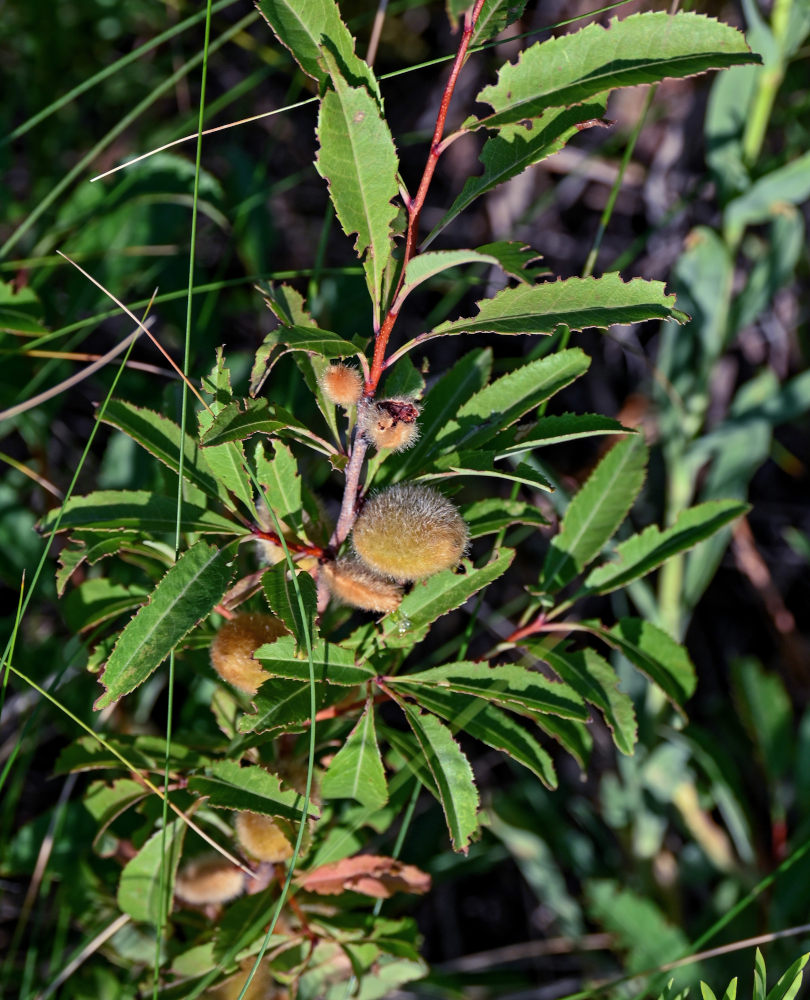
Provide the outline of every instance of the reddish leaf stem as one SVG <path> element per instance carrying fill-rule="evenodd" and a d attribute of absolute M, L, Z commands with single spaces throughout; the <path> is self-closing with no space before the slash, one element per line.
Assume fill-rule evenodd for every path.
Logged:
<path fill-rule="evenodd" d="M 304 553 L 319 558 L 324 554 L 324 549 L 318 546 L 302 542 L 298 542 L 291 540 L 287 540 L 286 543 L 290 552 L 295 553 Z M 252 534 L 255 538 L 270 542 L 281 547 L 281 541 L 277 533 L 272 531 L 265 531 L 255 527 L 252 530 Z"/>
<path fill-rule="evenodd" d="M 417 193 L 408 206 L 408 223 L 405 248 L 399 279 L 391 300 L 395 302 L 404 280 L 405 269 L 414 252 L 419 219 L 437 163 L 442 151 L 441 143 L 448 111 L 459 74 L 465 60 L 471 37 L 485 0 L 476 0 L 474 6 L 466 12 L 464 26 L 458 51 L 443 94 L 427 161 Z M 385 354 L 389 338 L 398 315 L 392 306 L 386 315 L 376 338 L 370 374 L 365 387 L 365 397 L 373 397 L 384 368 Z"/>

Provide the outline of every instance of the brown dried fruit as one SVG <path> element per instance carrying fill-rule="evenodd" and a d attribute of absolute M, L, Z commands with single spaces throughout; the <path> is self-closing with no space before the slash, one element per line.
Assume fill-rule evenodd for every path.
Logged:
<path fill-rule="evenodd" d="M 210 653 L 212 666 L 223 679 L 245 693 L 255 694 L 259 686 L 269 676 L 259 665 L 252 655 L 259 646 L 271 642 L 288 632 L 283 624 L 274 616 L 262 613 L 245 612 L 237 615 L 221 627 L 211 646 Z"/>
<path fill-rule="evenodd" d="M 387 399 L 370 404 L 359 411 L 358 418 L 360 428 L 377 449 L 384 449 L 392 451 L 402 451 L 414 444 L 419 435 L 417 420 L 420 410 L 411 399 Z"/>
<path fill-rule="evenodd" d="M 358 560 L 350 558 L 343 558 L 333 562 L 322 563 L 320 572 L 333 597 L 340 602 L 355 607 L 374 612 L 385 613 L 396 610 L 402 599 L 402 592 L 400 587 L 375 573 Z"/>
<path fill-rule="evenodd" d="M 277 822 L 271 817 L 247 811 L 236 812 L 235 829 L 241 846 L 249 855 L 258 860 L 277 864 L 288 859 L 293 855 L 293 845 Z"/>
<path fill-rule="evenodd" d="M 223 903 L 235 898 L 244 891 L 244 872 L 217 854 L 207 854 L 189 862 L 178 872 L 175 882 L 175 894 L 179 900 L 195 905 Z"/>

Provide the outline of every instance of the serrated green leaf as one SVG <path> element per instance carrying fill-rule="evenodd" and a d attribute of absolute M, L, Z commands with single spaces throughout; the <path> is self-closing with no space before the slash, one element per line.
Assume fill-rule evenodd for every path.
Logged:
<path fill-rule="evenodd" d="M 117 642 L 100 678 L 106 689 L 94 706 L 99 709 L 111 704 L 143 683 L 185 636 L 205 617 L 222 598 L 233 575 L 233 553 L 229 548 L 219 549 L 204 542 L 198 542 L 181 555 L 157 585 L 148 604 L 144 605 L 124 629 Z"/>
<path fill-rule="evenodd" d="M 281 42 L 292 54 L 305 73 L 322 84 L 330 78 L 322 62 L 322 48 L 326 43 L 337 59 L 342 73 L 355 83 L 363 83 L 372 93 L 379 94 L 377 81 L 367 63 L 355 54 L 353 37 L 341 19 L 339 9 L 334 0 L 257 0 L 257 7 Z"/>
<path fill-rule="evenodd" d="M 674 296 L 665 295 L 663 283 L 636 278 L 625 283 L 614 271 L 599 278 L 572 278 L 528 286 L 523 285 L 504 289 L 492 298 L 479 301 L 477 316 L 446 321 L 421 339 L 466 333 L 487 332 L 510 335 L 533 334 L 551 334 L 562 324 L 576 331 L 591 328 L 605 329 L 615 324 L 628 324 L 650 319 L 671 319 L 683 323 L 689 318 L 674 307 Z"/>
<path fill-rule="evenodd" d="M 535 118 L 548 108 L 568 107 L 614 88 L 654 83 L 668 77 L 681 78 L 715 69 L 761 61 L 750 51 L 743 35 L 731 26 L 695 13 L 644 12 L 620 20 L 612 19 L 607 29 L 593 22 L 577 32 L 534 45 L 522 52 L 517 62 L 506 65 L 500 71 L 497 83 L 486 86 L 476 99 L 494 109 L 478 123 L 493 128 Z"/>
<path fill-rule="evenodd" d="M 622 618 L 611 629 L 606 629 L 599 623 L 585 622 L 589 629 L 619 651 L 638 669 L 661 688 L 673 704 L 680 709 L 693 693 L 696 685 L 696 677 L 694 667 L 685 648 L 680 645 L 668 634 L 651 623 L 637 618 Z"/>
<path fill-rule="evenodd" d="M 586 102 L 567 108 L 549 109 L 526 125 L 507 126 L 488 138 L 482 149 L 479 157 L 484 169 L 480 175 L 467 178 L 461 191 L 449 209 L 421 245 L 428 247 L 438 234 L 478 198 L 521 173 L 531 166 L 556 153 L 588 123 L 601 124 L 606 110 L 606 96 L 597 96 Z"/>
<path fill-rule="evenodd" d="M 419 689 L 423 686 L 473 695 L 497 704 L 508 710 L 534 718 L 538 714 L 552 714 L 571 719 L 587 721 L 588 713 L 579 694 L 567 684 L 550 680 L 537 672 L 515 664 L 496 666 L 471 661 L 455 663 L 386 679 L 386 684 L 394 689 L 406 689 L 411 692 Z"/>
<path fill-rule="evenodd" d="M 547 479 L 530 465 L 522 463 L 513 468 L 509 466 L 502 468 L 495 467 L 496 453 L 492 451 L 466 451 L 452 452 L 438 457 L 434 465 L 430 467 L 417 478 L 421 480 L 442 479 L 464 476 L 470 476 L 476 479 L 486 477 L 502 479 L 527 485 L 532 489 L 551 491 L 553 488 Z"/>
<path fill-rule="evenodd" d="M 477 252 L 494 256 L 505 273 L 516 278 L 523 283 L 533 283 L 540 273 L 549 270 L 535 263 L 543 259 L 541 255 L 529 246 L 521 241 L 514 241 L 500 240 L 477 247 Z M 534 262 L 536 267 L 530 267 Z"/>
<path fill-rule="evenodd" d="M 640 533 L 632 536 L 618 545 L 611 561 L 593 570 L 586 579 L 584 585 L 590 592 L 607 593 L 645 575 L 676 554 L 687 550 L 702 540 L 709 537 L 731 521 L 743 515 L 749 508 L 747 504 L 732 500 L 707 501 L 679 513 L 673 526 L 662 530 L 655 525 L 650 525 Z"/>
<path fill-rule="evenodd" d="M 494 439 L 492 446 L 497 449 L 499 458 L 572 440 L 600 435 L 624 434 L 633 433 L 632 429 L 623 426 L 619 421 L 596 414 L 578 414 L 566 413 L 558 416 L 544 416 L 533 425 L 523 425 L 516 428 L 506 430 Z"/>
<path fill-rule="evenodd" d="M 72 497 L 65 502 L 59 528 L 60 532 L 78 527 L 86 531 L 119 531 L 123 529 L 134 529 L 147 533 L 175 532 L 178 500 L 144 491 L 100 491 L 83 496 Z M 244 534 L 244 527 L 216 513 L 184 502 L 182 508 L 180 526 L 182 532 Z M 51 510 L 39 522 L 39 530 L 44 533 L 52 530 L 60 510 Z"/>
<path fill-rule="evenodd" d="M 381 808 L 388 801 L 388 791 L 381 757 L 376 738 L 373 701 L 369 701 L 356 725 L 330 763 L 321 783 L 322 795 L 327 798 L 351 798 L 371 809 Z"/>
<path fill-rule="evenodd" d="M 277 284 L 267 281 L 258 281 L 255 287 L 261 293 L 265 303 L 283 326 L 305 328 L 316 328 L 317 324 L 306 308 L 304 297 L 293 287 L 283 283 Z"/>
<path fill-rule="evenodd" d="M 426 252 L 413 257 L 406 266 L 403 284 L 393 306 L 394 312 L 399 312 L 406 297 L 420 284 L 451 268 L 471 263 L 483 263 L 498 266 L 500 262 L 495 256 L 476 250 L 448 250 Z"/>
<path fill-rule="evenodd" d="M 408 647 L 423 638 L 432 622 L 442 615 L 464 604 L 470 597 L 505 573 L 514 558 L 514 550 L 501 548 L 487 565 L 476 569 L 465 559 L 462 564 L 467 572 L 457 573 L 451 570 L 443 571 L 416 585 L 410 593 L 405 596 L 396 614 L 386 616 L 376 627 L 382 642 L 389 647 Z"/>
<path fill-rule="evenodd" d="M 142 772 L 163 773 L 167 757 L 166 739 L 157 736 L 122 734 L 117 736 L 105 736 L 105 747 L 93 735 L 81 736 L 66 746 L 61 752 L 54 767 L 55 773 L 62 773 L 103 769 L 122 770 L 122 761 L 111 751 L 116 749 L 135 770 Z M 185 745 L 174 735 L 168 756 L 171 777 L 194 766 L 203 766 L 209 762 L 206 743 L 195 737 L 194 745 Z"/>
<path fill-rule="evenodd" d="M 306 635 L 312 635 L 317 603 L 316 587 L 312 577 L 306 572 L 297 573 L 297 580 L 304 606 L 305 618 L 302 619 L 298 596 L 293 581 L 289 576 L 286 561 L 282 561 L 265 573 L 262 579 L 264 593 L 271 610 L 283 622 L 296 638 L 300 648 L 306 648 Z"/>
<path fill-rule="evenodd" d="M 179 818 L 168 823 L 165 830 L 159 830 L 150 837 L 135 857 L 127 863 L 121 873 L 117 896 L 118 906 L 135 921 L 152 923 L 155 927 L 160 926 L 166 900 L 172 899 L 174 882 L 185 836 L 186 824 Z M 161 868 L 164 873 L 164 894 L 161 898 Z"/>
<path fill-rule="evenodd" d="M 141 605 L 149 594 L 149 590 L 140 585 L 124 585 L 115 583 L 105 576 L 86 580 L 72 590 L 62 605 L 66 625 L 73 633 L 79 633 L 121 613 Z"/>
<path fill-rule="evenodd" d="M 241 443 L 232 443 L 206 448 L 204 454 L 205 460 L 219 482 L 241 501 L 253 515 L 253 492 L 247 472 L 244 451 Z M 210 411 L 202 408 L 197 414 L 200 436 L 208 430 L 217 414 L 232 400 L 232 392 L 230 382 L 230 372 L 225 363 L 221 346 L 217 351 L 217 361 L 210 374 L 202 379 L 202 390 L 208 396 Z"/>
<path fill-rule="evenodd" d="M 591 361 L 579 347 L 558 352 L 547 357 L 532 361 L 505 375 L 483 388 L 459 407 L 454 417 L 436 437 L 436 443 L 442 447 L 452 446 L 466 450 L 478 448 L 498 435 L 505 428 L 552 396 L 588 370 Z"/>
<path fill-rule="evenodd" d="M 475 538 L 497 532 L 514 524 L 524 524 L 540 527 L 548 524 L 547 519 L 533 506 L 522 501 L 499 498 L 491 498 L 470 503 L 460 509 L 461 514 L 468 526 L 470 537 Z"/>
<path fill-rule="evenodd" d="M 485 0 L 471 37 L 470 44 L 472 48 L 485 42 L 494 37 L 521 17 L 526 5 L 526 0 Z M 467 7 L 466 0 L 462 0 L 461 5 L 462 9 Z"/>
<path fill-rule="evenodd" d="M 551 715 L 537 716 L 535 720 L 538 727 L 559 743 L 562 748 L 574 758 L 584 772 L 588 761 L 593 741 L 589 730 L 586 725 L 580 722 Z"/>
<path fill-rule="evenodd" d="M 270 509 L 274 511 L 279 520 L 297 534 L 302 534 L 304 525 L 301 479 L 298 473 L 298 464 L 291 450 L 284 444 L 274 440 L 273 445 L 273 457 L 268 459 L 262 442 L 257 445 L 255 459 L 257 477 L 262 489 L 263 498 Z"/>
<path fill-rule="evenodd" d="M 626 516 L 644 483 L 647 459 L 647 449 L 642 436 L 637 434 L 620 441 L 603 457 L 586 482 L 571 501 L 565 513 L 558 535 L 552 541 L 540 576 L 541 584 L 548 592 L 557 591 L 569 582 L 591 561 L 599 554 Z"/>
<path fill-rule="evenodd" d="M 181 443 L 181 429 L 177 424 L 157 412 L 131 404 L 122 400 L 111 399 L 105 408 L 101 420 L 125 433 L 178 475 Z M 184 454 L 183 477 L 208 495 L 224 502 L 233 508 L 234 504 L 227 490 L 217 479 L 208 463 L 205 455 L 194 438 L 188 432 L 184 437 L 183 448 Z"/>
<path fill-rule="evenodd" d="M 379 326 L 380 304 L 383 275 L 392 251 L 391 228 L 397 213 L 393 200 L 398 194 L 398 159 L 391 134 L 376 102 L 365 88 L 348 86 L 328 53 L 324 50 L 323 57 L 330 70 L 334 87 L 322 97 L 317 130 L 319 145 L 315 168 L 327 182 L 338 220 L 347 235 L 357 234 L 354 251 L 364 259 L 364 268 L 375 315 L 375 329 Z"/>
<path fill-rule="evenodd" d="M 467 853 L 470 841 L 479 829 L 478 814 L 479 799 L 472 770 L 468 761 L 449 731 L 434 715 L 421 713 L 405 702 L 401 706 L 418 742 L 439 793 L 439 800 L 445 815 L 454 850 Z"/>
<path fill-rule="evenodd" d="M 525 647 L 546 663 L 585 700 L 600 710 L 613 735 L 614 741 L 621 752 L 629 755 L 633 753 L 637 737 L 637 725 L 633 703 L 629 696 L 618 689 L 618 679 L 611 665 L 594 650 L 589 648 L 573 651 L 561 647 L 547 648 L 538 642 L 527 642 Z"/>
<path fill-rule="evenodd" d="M 273 435 L 284 428 L 284 423 L 275 417 L 273 409 L 266 399 L 246 399 L 244 409 L 236 400 L 225 406 L 217 415 L 203 435 L 202 442 L 205 447 L 216 446 L 230 442 L 240 442 L 256 433 L 263 433 Z"/>
<path fill-rule="evenodd" d="M 316 681 L 337 685 L 353 686 L 365 683 L 374 678 L 374 671 L 368 666 L 356 665 L 351 651 L 320 639 L 313 639 L 312 654 Z M 309 657 L 300 651 L 293 636 L 283 636 L 274 642 L 262 645 L 255 651 L 254 656 L 271 676 L 293 680 L 308 680 L 310 675 Z M 259 692 L 265 695 L 264 684 Z"/>
<path fill-rule="evenodd" d="M 463 731 L 489 746 L 505 753 L 530 770 L 549 788 L 557 788 L 556 773 L 550 756 L 521 724 L 500 708 L 480 698 L 456 692 L 422 686 L 412 693 L 421 707 L 442 717 L 452 725 L 454 732 Z"/>
<path fill-rule="evenodd" d="M 241 766 L 237 762 L 225 760 L 214 763 L 209 769 L 209 775 L 195 775 L 189 778 L 188 786 L 191 791 L 207 797 L 207 803 L 210 807 L 252 812 L 270 816 L 279 816 L 289 820 L 300 821 L 304 815 L 300 806 L 302 798 L 298 791 L 281 789 L 281 779 L 258 765 Z M 317 811 L 310 807 L 310 815 L 317 815 Z"/>
<path fill-rule="evenodd" d="M 237 726 L 239 733 L 261 733 L 271 731 L 300 732 L 308 727 L 311 710 L 311 696 L 309 680 L 303 681 L 292 681 L 280 678 L 272 677 L 261 685 L 258 692 L 252 699 L 256 711 L 240 716 Z M 340 688 L 330 688 L 325 685 L 317 685 L 315 704 L 317 711 L 321 708 L 329 691 L 340 691 Z"/>

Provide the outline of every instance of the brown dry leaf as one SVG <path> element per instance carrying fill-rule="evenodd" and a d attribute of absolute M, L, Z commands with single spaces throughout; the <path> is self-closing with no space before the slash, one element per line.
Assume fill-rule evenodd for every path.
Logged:
<path fill-rule="evenodd" d="M 318 867 L 297 880 L 300 887 L 311 892 L 327 895 L 339 894 L 344 891 L 352 891 L 376 898 L 388 898 L 396 892 L 425 893 L 431 888 L 430 876 L 415 866 L 406 864 L 389 857 L 365 855 L 359 855 Z"/>

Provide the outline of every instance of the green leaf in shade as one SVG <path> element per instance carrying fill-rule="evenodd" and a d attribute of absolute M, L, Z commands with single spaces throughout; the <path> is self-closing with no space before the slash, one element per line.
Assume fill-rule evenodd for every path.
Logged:
<path fill-rule="evenodd" d="M 337 61 L 342 73 L 354 83 L 365 85 L 372 93 L 378 94 L 378 84 L 370 66 L 355 53 L 353 37 L 341 19 L 338 5 L 332 0 L 257 0 L 257 7 L 280 41 L 291 53 L 303 71 L 322 85 L 330 78 L 323 64 L 322 49 L 326 45 Z"/>
<path fill-rule="evenodd" d="M 177 509 L 177 498 L 163 497 L 147 491 L 100 491 L 83 496 L 72 497 L 65 502 L 59 527 L 60 531 L 78 528 L 88 531 L 115 531 L 134 529 L 147 533 L 175 532 Z M 180 526 L 182 532 L 244 534 L 242 526 L 216 513 L 184 502 L 182 508 Z M 43 517 L 38 526 L 43 533 L 51 530 L 59 514 L 59 510 L 52 510 Z"/>
<path fill-rule="evenodd" d="M 271 678 L 262 684 L 252 700 L 256 710 L 240 717 L 237 726 L 240 733 L 261 733 L 271 731 L 300 732 L 308 727 L 311 710 L 310 681 L 292 681 L 279 678 Z M 323 706 L 326 691 L 340 691 L 340 688 L 329 688 L 325 685 L 319 685 L 316 689 L 316 712 Z"/>
<path fill-rule="evenodd" d="M 126 585 L 114 583 L 108 577 L 99 577 L 85 580 L 77 587 L 72 590 L 62 605 L 66 625 L 73 633 L 79 633 L 121 613 L 141 605 L 149 595 L 149 591 L 141 585 Z"/>
<path fill-rule="evenodd" d="M 406 688 L 410 693 L 424 686 L 469 694 L 485 699 L 513 712 L 534 718 L 538 714 L 551 714 L 586 722 L 588 713 L 578 692 L 567 684 L 549 679 L 537 672 L 515 664 L 493 666 L 483 663 L 463 661 L 386 679 L 386 684 L 394 689 Z"/>
<path fill-rule="evenodd" d="M 434 715 L 422 713 L 404 702 L 402 708 L 418 742 L 439 793 L 439 800 L 445 815 L 454 850 L 467 853 L 470 841 L 479 830 L 478 811 L 479 799 L 471 766 L 450 732 Z"/>
<path fill-rule="evenodd" d="M 278 816 L 299 822 L 304 815 L 300 806 L 302 798 L 298 791 L 281 789 L 281 779 L 258 765 L 240 766 L 238 762 L 223 760 L 211 765 L 208 776 L 196 775 L 189 778 L 188 785 L 190 790 L 207 797 L 207 804 L 211 807 L 253 812 L 270 816 Z M 311 808 L 311 815 L 317 815 L 317 811 Z"/>
<path fill-rule="evenodd" d="M 223 408 L 216 416 L 202 436 L 203 446 L 216 446 L 230 442 L 240 442 L 256 433 L 275 434 L 286 426 L 284 422 L 275 417 L 274 410 L 266 399 L 246 399 L 244 410 L 238 402 L 234 401 Z"/>
<path fill-rule="evenodd" d="M 742 194 L 727 205 L 724 214 L 724 228 L 732 238 L 738 238 L 746 226 L 760 224 L 768 221 L 784 210 L 781 206 L 788 204 L 802 205 L 810 196 L 810 153 L 806 153 L 793 161 L 766 174 L 757 180 Z"/>
<path fill-rule="evenodd" d="M 293 287 L 282 283 L 278 285 L 268 281 L 259 280 L 255 287 L 262 295 L 265 303 L 283 326 L 289 327 L 316 328 L 317 324 L 306 308 L 304 297 Z"/>
<path fill-rule="evenodd" d="M 536 118 L 547 109 L 575 105 L 614 88 L 654 83 L 668 77 L 681 78 L 715 69 L 760 61 L 759 57 L 752 54 L 742 34 L 727 24 L 693 13 L 644 12 L 622 19 L 612 19 L 607 29 L 593 22 L 577 32 L 534 45 L 522 52 L 517 62 L 508 64 L 500 70 L 497 82 L 484 88 L 476 100 L 490 105 L 494 111 L 477 122 L 468 120 L 463 127 L 481 126 L 495 128 Z"/>
<path fill-rule="evenodd" d="M 593 740 L 588 726 L 580 722 L 551 715 L 543 715 L 535 718 L 536 725 L 551 737 L 576 760 L 580 767 L 584 772 L 589 758 Z"/>
<path fill-rule="evenodd" d="M 102 422 L 111 425 L 124 432 L 175 473 L 179 475 L 179 460 L 181 444 L 181 430 L 177 424 L 157 412 L 131 404 L 122 400 L 112 399 L 108 403 L 101 418 Z M 183 477 L 208 495 L 233 506 L 233 502 L 228 492 L 215 476 L 196 440 L 189 433 L 184 438 L 184 456 Z"/>
<path fill-rule="evenodd" d="M 542 256 L 529 246 L 521 241 L 511 241 L 503 240 L 476 247 L 478 253 L 494 256 L 503 270 L 523 283 L 533 283 L 540 273 L 545 273 L 548 269 L 535 263 L 542 260 Z M 536 267 L 529 267 L 534 263 Z"/>
<path fill-rule="evenodd" d="M 397 455 L 386 461 L 386 468 L 397 468 L 397 479 L 423 467 L 435 451 L 435 441 L 442 428 L 454 418 L 459 407 L 487 384 L 492 364 L 492 351 L 477 349 L 467 353 L 445 374 L 439 379 L 426 396 L 419 421 L 421 434 L 414 447 Z"/>
<path fill-rule="evenodd" d="M 408 357 L 404 357 L 391 368 L 386 371 L 382 389 L 379 395 L 385 398 L 417 398 L 423 394 L 425 387 L 425 380 L 423 376 Z"/>
<path fill-rule="evenodd" d="M 606 593 L 621 587 L 647 574 L 678 553 L 688 550 L 700 541 L 712 535 L 731 521 L 745 514 L 750 505 L 733 500 L 717 500 L 706 502 L 680 512 L 673 525 L 663 530 L 654 525 L 620 543 L 616 548 L 613 559 L 591 571 L 585 581 L 585 588 L 596 593 Z"/>
<path fill-rule="evenodd" d="M 470 263 L 483 263 L 497 266 L 500 262 L 496 256 L 477 250 L 448 250 L 423 253 L 412 258 L 406 266 L 403 284 L 393 307 L 398 313 L 405 299 L 418 285 L 451 268 Z"/>
<path fill-rule="evenodd" d="M 688 317 L 676 309 L 674 296 L 665 295 L 664 283 L 637 278 L 625 283 L 617 273 L 609 273 L 597 278 L 571 278 L 528 286 L 524 285 L 504 289 L 493 297 L 479 302 L 477 316 L 445 321 L 422 339 L 464 333 L 487 332 L 510 335 L 531 334 L 551 334 L 562 324 L 573 330 L 592 328 L 605 329 L 615 324 L 628 324 L 650 319 L 671 319 L 684 323 Z"/>
<path fill-rule="evenodd" d="M 454 732 L 463 731 L 494 749 L 504 752 L 534 773 L 549 788 L 557 788 L 556 773 L 550 756 L 524 726 L 500 708 L 481 698 L 459 693 L 426 686 L 422 686 L 412 693 L 421 707 L 442 717 L 451 724 Z"/>
<path fill-rule="evenodd" d="M 584 103 L 577 104 L 572 107 L 548 109 L 540 116 L 523 125 L 506 126 L 486 140 L 479 157 L 484 169 L 480 175 L 468 177 L 461 191 L 451 206 L 423 243 L 426 248 L 441 231 L 479 197 L 520 174 L 529 167 L 556 153 L 584 128 L 594 125 L 609 124 L 602 120 L 606 110 L 606 96 L 599 95 Z"/>
<path fill-rule="evenodd" d="M 500 548 L 488 564 L 476 569 L 467 560 L 463 561 L 465 573 L 457 573 L 451 570 L 443 571 L 424 581 L 416 584 L 411 592 L 405 596 L 397 613 L 387 616 L 372 629 L 387 647 L 408 647 L 421 640 L 427 632 L 429 625 L 440 616 L 464 604 L 470 597 L 505 573 L 514 558 L 514 550 Z"/>
<path fill-rule="evenodd" d="M 375 673 L 369 666 L 355 665 L 353 652 L 338 645 L 314 638 L 312 652 L 316 681 L 345 686 L 355 686 L 373 679 Z M 253 655 L 271 676 L 308 682 L 310 674 L 309 660 L 306 654 L 300 651 L 293 636 L 283 636 L 274 642 L 260 646 Z M 259 694 L 267 695 L 263 684 Z"/>
<path fill-rule="evenodd" d="M 498 435 L 505 428 L 552 396 L 588 370 L 590 360 L 582 350 L 575 348 L 556 353 L 547 357 L 530 362 L 496 380 L 483 388 L 459 407 L 454 418 L 437 437 L 436 443 L 443 447 L 451 446 L 476 449 Z"/>
<path fill-rule="evenodd" d="M 540 527 L 548 524 L 547 520 L 537 508 L 522 501 L 499 498 L 490 498 L 471 503 L 461 508 L 461 514 L 468 526 L 471 539 L 494 533 L 518 523 Z"/>
<path fill-rule="evenodd" d="M 152 794 L 141 782 L 126 778 L 118 778 L 109 783 L 102 781 L 93 781 L 82 797 L 82 804 L 95 819 L 97 830 L 92 841 L 95 848 L 110 824 L 132 806 Z"/>
<path fill-rule="evenodd" d="M 253 513 L 253 490 L 247 473 L 244 450 L 240 441 L 205 448 L 204 458 L 218 480 Z M 200 437 L 208 430 L 217 414 L 232 401 L 232 393 L 230 381 L 230 372 L 225 363 L 221 346 L 217 351 L 215 366 L 202 381 L 203 392 L 207 395 L 210 410 L 200 409 L 197 414 Z"/>
<path fill-rule="evenodd" d="M 316 162 L 316 169 L 327 182 L 338 219 L 346 235 L 356 234 L 355 251 L 363 259 L 366 278 L 378 325 L 383 275 L 392 250 L 391 228 L 397 212 L 392 200 L 398 196 L 398 159 L 391 134 L 375 100 L 365 88 L 349 86 L 335 66 L 330 54 L 324 50 L 324 59 L 330 70 L 334 87 L 322 97 L 317 130 L 320 145 Z"/>
<path fill-rule="evenodd" d="M 109 748 L 117 750 L 136 771 L 163 773 L 167 756 L 165 739 L 159 736 L 122 734 L 118 736 L 105 736 L 105 747 L 93 735 L 82 736 L 67 745 L 61 752 L 54 767 L 55 773 L 61 773 L 105 769 L 122 770 L 124 764 Z M 168 756 L 171 777 L 196 766 L 203 766 L 208 763 L 207 747 L 195 737 L 194 745 L 186 745 L 174 735 Z"/>
<path fill-rule="evenodd" d="M 369 700 L 357 724 L 330 763 L 321 783 L 321 793 L 326 798 L 351 798 L 371 809 L 381 808 L 389 799 L 384 769 L 376 737 L 373 702 Z"/>
<path fill-rule="evenodd" d="M 268 460 L 262 441 L 257 445 L 255 455 L 256 472 L 264 500 L 280 521 L 297 534 L 302 534 L 304 523 L 301 479 L 298 473 L 298 463 L 289 447 L 277 441 L 273 441 L 273 457 Z"/>
<path fill-rule="evenodd" d="M 527 0 L 485 0 L 471 37 L 470 46 L 474 47 L 483 43 L 494 37 L 522 16 Z M 461 0 L 461 8 L 466 9 L 466 4 Z"/>
<path fill-rule="evenodd" d="M 680 710 L 693 693 L 696 686 L 696 676 L 694 667 L 685 648 L 675 641 L 670 635 L 651 623 L 634 617 L 620 619 L 612 628 L 607 629 L 598 622 L 582 622 L 588 629 L 620 652 L 638 669 L 662 689 L 673 704 Z"/>
<path fill-rule="evenodd" d="M 123 630 L 104 669 L 101 680 L 106 689 L 94 706 L 99 709 L 111 704 L 143 683 L 178 644 L 218 603 L 227 589 L 234 572 L 232 562 L 234 554 L 229 548 L 219 549 L 204 542 L 198 542 L 180 556 L 156 587 L 149 602 L 145 604 Z"/>
<path fill-rule="evenodd" d="M 297 573 L 297 581 L 304 604 L 305 618 L 302 619 L 297 593 L 293 582 L 288 573 L 286 559 L 270 569 L 262 578 L 262 586 L 269 606 L 276 616 L 281 619 L 295 637 L 300 648 L 306 649 L 306 635 L 312 635 L 314 617 L 316 612 L 317 599 L 315 583 L 307 572 Z"/>
<path fill-rule="evenodd" d="M 491 446 L 497 449 L 499 458 L 577 439 L 601 435 L 626 434 L 633 433 L 633 429 L 625 427 L 617 420 L 595 414 L 575 414 L 568 413 L 556 416 L 544 416 L 534 424 L 527 424 L 506 430 L 494 439 Z"/>
<path fill-rule="evenodd" d="M 550 593 L 563 587 L 597 556 L 625 518 L 644 483 L 647 458 L 647 450 L 643 437 L 637 434 L 621 440 L 603 457 L 588 479 L 571 501 L 565 513 L 559 532 L 552 541 L 540 576 L 541 584 Z"/>
<path fill-rule="evenodd" d="M 301 315 L 291 291 L 282 285 L 274 290 L 277 296 L 282 288 L 286 291 L 282 307 L 277 299 L 269 299 L 265 292 L 265 301 L 279 318 L 282 325 L 267 335 L 256 352 L 250 378 L 250 394 L 253 398 L 257 395 L 273 367 L 282 355 L 289 352 L 306 352 L 326 359 L 350 356 L 358 353 L 358 346 L 332 332 L 318 328 L 307 314 Z"/>
<path fill-rule="evenodd" d="M 544 647 L 542 643 L 530 641 L 524 644 L 527 649 L 547 664 L 585 700 L 600 710 L 613 735 L 614 741 L 621 752 L 629 755 L 633 753 L 637 737 L 637 725 L 633 703 L 629 696 L 618 689 L 618 680 L 615 671 L 607 660 L 590 647 L 575 651 L 557 646 L 551 649 Z"/>
<path fill-rule="evenodd" d="M 41 321 L 44 313 L 44 309 L 33 289 L 26 285 L 20 288 L 15 287 L 11 282 L 0 281 L 0 332 L 38 334 L 44 334 L 49 331 L 43 326 Z"/>
<path fill-rule="evenodd" d="M 118 906 L 137 922 L 146 922 L 160 927 L 165 900 L 171 900 L 176 874 L 186 830 L 186 825 L 180 818 L 168 822 L 165 830 L 159 830 L 150 837 L 135 857 L 126 864 L 121 873 L 117 896 Z M 163 884 L 164 894 L 161 899 L 161 868 L 163 872 Z"/>

